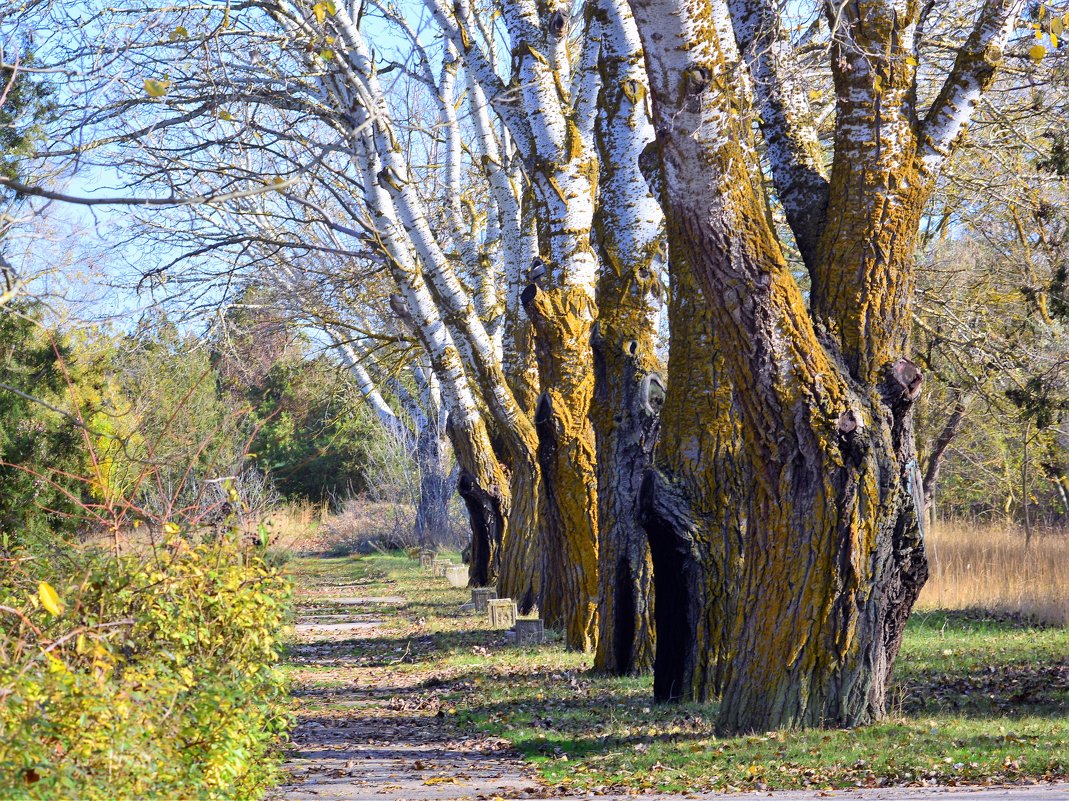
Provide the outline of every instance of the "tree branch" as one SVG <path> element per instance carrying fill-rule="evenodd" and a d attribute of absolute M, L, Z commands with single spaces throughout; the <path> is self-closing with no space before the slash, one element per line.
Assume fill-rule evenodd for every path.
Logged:
<path fill-rule="evenodd" d="M 931 172 L 936 171 L 950 154 L 965 127 L 969 122 L 982 95 L 992 83 L 1000 65 L 1004 48 L 1011 34 L 1016 20 L 1025 8 L 1026 0 L 987 0 L 966 43 L 959 51 L 952 70 L 921 126 L 921 154 L 926 168 Z"/>

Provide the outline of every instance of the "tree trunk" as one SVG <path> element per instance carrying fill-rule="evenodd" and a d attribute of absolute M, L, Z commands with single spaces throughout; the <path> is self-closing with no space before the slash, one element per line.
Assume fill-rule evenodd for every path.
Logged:
<path fill-rule="evenodd" d="M 596 0 L 588 5 L 587 37 L 600 41 L 598 65 L 601 83 L 595 132 L 600 158 L 599 201 L 593 222 L 600 264 L 597 301 L 599 315 L 591 340 L 596 388 L 590 417 L 596 434 L 597 468 L 599 582 L 599 631 L 594 668 L 617 675 L 640 674 L 654 665 L 653 572 L 647 539 L 636 512 L 642 478 L 652 458 L 657 422 L 665 396 L 664 369 L 656 353 L 655 338 L 661 286 L 654 266 L 664 242 L 662 214 L 641 173 L 639 163 L 643 150 L 654 137 L 645 102 L 648 93 L 639 34 L 629 10 L 616 0 Z"/>
<path fill-rule="evenodd" d="M 639 674 L 650 669 L 653 663 L 653 567 L 646 535 L 638 520 L 637 506 L 642 477 L 651 460 L 665 387 L 654 352 L 647 320 L 628 320 L 621 315 L 613 315 L 613 319 L 600 318 L 593 339 L 596 396 L 591 413 L 597 437 L 597 458 L 599 543 L 600 625 L 594 668 L 617 675 Z"/>
<path fill-rule="evenodd" d="M 469 584 L 474 587 L 491 586 L 496 583 L 499 554 L 509 506 L 504 474 L 491 447 L 476 447 L 483 443 L 489 444 L 485 429 L 473 435 L 456 415 L 450 414 L 448 428 L 459 468 L 458 491 L 464 502 L 468 513 L 471 530 L 471 556 L 469 564 Z"/>
<path fill-rule="evenodd" d="M 501 551 L 497 587 L 499 597 L 514 598 L 522 614 L 530 613 L 540 599 L 542 592 L 542 565 L 539 508 L 541 493 L 541 473 L 536 457 L 536 444 L 529 453 L 508 463 L 510 494 L 512 501 Z"/>
<path fill-rule="evenodd" d="M 946 451 L 956 436 L 964 419 L 966 410 L 966 396 L 958 390 L 954 390 L 954 405 L 951 413 L 933 444 L 925 466 L 923 483 L 924 501 L 925 509 L 929 512 L 928 521 L 932 522 L 935 490 Z"/>
<path fill-rule="evenodd" d="M 860 315 L 831 302 L 820 307 L 841 328 L 816 327 L 776 237 L 763 188 L 751 178 L 756 157 L 749 117 L 741 113 L 709 4 L 679 0 L 631 0 L 646 49 L 665 187 L 664 196 L 672 257 L 681 256 L 691 264 L 708 307 L 741 429 L 739 451 L 749 490 L 739 501 L 746 524 L 738 597 L 731 618 L 718 728 L 725 733 L 824 725 L 858 725 L 882 714 L 886 679 L 902 636 L 902 627 L 926 573 L 917 509 L 922 501 L 914 450 L 909 408 L 919 392 L 920 372 L 901 356 L 903 309 L 875 307 Z M 882 286 L 890 302 L 901 302 L 911 274 L 895 263 L 883 265 Z M 860 293 L 877 290 L 866 263 Z M 868 324 L 872 339 L 844 329 Z M 891 234 L 906 230 L 897 217 Z M 867 248 L 868 233 L 854 245 Z M 663 426 L 661 437 L 678 437 Z M 815 285 L 827 286 L 827 271 Z"/>
<path fill-rule="evenodd" d="M 656 641 L 654 692 L 656 701 L 707 701 L 719 695 L 733 611 L 745 523 L 745 488 L 738 458 L 739 425 L 732 406 L 732 390 L 726 379 L 723 360 L 718 357 L 715 332 L 707 305 L 702 301 L 689 266 L 677 249 L 671 263 L 671 295 L 669 311 L 671 334 L 667 388 L 655 469 L 647 471 L 640 498 L 640 518 L 648 536 L 654 570 Z"/>
<path fill-rule="evenodd" d="M 597 504 L 594 438 L 589 416 L 594 384 L 590 347 L 590 335 L 595 311 L 594 302 L 584 287 L 564 285 L 543 290 L 533 283 L 524 291 L 523 302 L 536 330 L 536 347 L 542 390 L 535 412 L 535 427 L 538 433 L 538 460 L 542 475 L 541 548 L 543 561 L 541 611 L 548 625 L 563 628 L 568 649 L 592 650 L 597 636 Z"/>
<path fill-rule="evenodd" d="M 416 446 L 416 458 L 419 475 L 419 496 L 417 504 L 414 528 L 416 539 L 421 547 L 436 543 L 449 528 L 449 503 L 452 490 L 444 457 L 443 442 L 435 425 L 426 425 L 418 432 Z"/>
<path fill-rule="evenodd" d="M 910 390 L 889 374 L 880 395 L 864 413 L 841 416 L 834 442 L 825 440 L 820 427 L 807 422 L 799 427 L 794 456 L 755 482 L 751 505 L 751 530 L 736 621 L 735 651 L 728 670 L 717 728 L 729 733 L 818 726 L 851 727 L 880 719 L 884 713 L 886 689 L 907 616 L 928 574 L 922 534 L 922 488 L 913 442 Z M 912 387 L 911 366 L 902 366 Z"/>
<path fill-rule="evenodd" d="M 541 599 L 543 559 L 541 552 L 542 535 L 540 527 L 541 471 L 537 458 L 537 438 L 533 438 L 522 452 L 515 454 L 507 463 L 512 501 L 509 525 L 502 548 L 498 586 L 499 597 L 510 597 L 516 600 L 521 613 L 528 614 Z M 521 271 L 518 254 L 508 261 L 504 330 L 503 360 L 507 381 L 523 412 L 532 421 L 540 385 L 535 349 L 534 328 L 523 308 L 521 296 L 526 284 L 526 270 L 536 253 L 531 205 L 528 201 L 517 213 L 522 217 L 516 226 L 522 233 L 517 251 L 525 256 Z M 521 176 L 515 175 L 516 184 L 521 182 Z"/>

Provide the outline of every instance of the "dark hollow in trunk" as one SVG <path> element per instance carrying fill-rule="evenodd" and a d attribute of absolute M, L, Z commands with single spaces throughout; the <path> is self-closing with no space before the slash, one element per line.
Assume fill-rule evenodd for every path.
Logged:
<path fill-rule="evenodd" d="M 617 613 L 613 622 L 615 637 L 616 656 L 615 663 L 619 669 L 632 664 L 633 641 L 635 631 L 634 618 L 636 610 L 629 560 L 623 558 L 618 561 L 616 570 L 615 599 Z"/>
<path fill-rule="evenodd" d="M 470 475 L 462 470 L 458 484 L 458 491 L 464 501 L 468 514 L 471 531 L 471 557 L 469 565 L 469 584 L 473 587 L 488 586 L 491 582 L 503 530 L 503 518 L 498 501 L 475 483 Z"/>
<path fill-rule="evenodd" d="M 552 418 L 552 403 L 548 395 L 543 393 L 539 398 L 535 411 L 534 422 L 538 438 L 537 457 L 542 473 L 542 487 L 540 531 L 541 538 L 542 582 L 540 605 L 543 618 L 547 626 L 553 627 L 560 626 L 564 620 L 562 579 L 559 567 L 559 560 L 564 548 L 561 534 L 563 525 L 557 505 L 545 502 L 546 498 L 552 497 L 557 490 L 554 480 L 556 475 L 557 453 L 556 431 Z"/>
<path fill-rule="evenodd" d="M 654 697 L 657 702 L 679 701 L 687 695 L 693 669 L 692 651 L 695 645 L 695 632 L 698 602 L 692 587 L 694 566 L 688 527 L 678 525 L 681 521 L 666 513 L 663 495 L 663 483 L 656 470 L 648 470 L 644 478 L 639 495 L 640 520 L 647 533 L 654 570 L 654 616 L 657 635 L 654 664 Z"/>

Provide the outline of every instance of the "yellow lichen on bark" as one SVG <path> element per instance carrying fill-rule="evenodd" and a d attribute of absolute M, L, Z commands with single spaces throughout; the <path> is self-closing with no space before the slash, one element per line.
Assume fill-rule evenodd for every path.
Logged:
<path fill-rule="evenodd" d="M 542 391 L 535 410 L 535 425 L 539 436 L 538 456 L 542 477 L 541 531 L 542 535 L 542 612 L 548 624 L 563 627 L 567 648 L 590 651 L 596 643 L 597 613 L 597 503 L 594 436 L 589 416 L 595 380 L 589 353 L 590 334 L 596 309 L 584 287 L 559 287 L 540 289 L 534 284 L 525 291 L 525 307 L 534 324 Z"/>

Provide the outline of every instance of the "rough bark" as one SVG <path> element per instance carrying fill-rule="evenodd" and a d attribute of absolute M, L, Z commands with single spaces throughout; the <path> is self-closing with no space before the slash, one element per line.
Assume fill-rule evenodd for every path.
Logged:
<path fill-rule="evenodd" d="M 536 455 L 537 444 L 532 444 L 532 448 L 522 459 L 515 459 L 507 464 L 511 502 L 507 526 L 502 545 L 497 581 L 498 597 L 510 597 L 516 600 L 521 614 L 530 613 L 542 597 L 542 582 L 543 560 L 541 552 L 540 520 L 541 474 Z"/>
<path fill-rule="evenodd" d="M 838 343 L 815 328 L 769 223 L 763 195 L 750 179 L 754 153 L 747 119 L 739 114 L 708 3 L 633 0 L 648 57 L 655 118 L 664 172 L 671 248 L 692 263 L 710 312 L 741 423 L 740 453 L 749 481 L 739 598 L 734 608 L 718 726 L 728 732 L 824 725 L 856 725 L 880 714 L 888 670 L 901 636 L 901 626 L 925 573 L 915 510 L 920 491 L 908 412 L 920 382 L 919 372 L 900 356 L 871 383 L 859 384 L 840 358 Z"/>
<path fill-rule="evenodd" d="M 597 458 L 599 585 L 599 631 L 594 668 L 618 675 L 643 673 L 652 667 L 654 643 L 652 563 L 646 537 L 637 515 L 637 499 L 643 475 L 652 458 L 657 422 L 664 399 L 664 368 L 655 350 L 656 320 L 661 288 L 655 264 L 663 244 L 663 217 L 638 167 L 641 154 L 653 137 L 646 101 L 648 93 L 640 42 L 630 10 L 618 0 L 601 0 L 588 5 L 587 37 L 599 37 L 601 86 L 595 130 L 600 160 L 599 203 L 593 220 L 600 265 L 597 299 L 599 314 L 592 336 L 595 388 L 591 417 L 596 436 Z"/>
<path fill-rule="evenodd" d="M 802 66 L 793 62 L 790 42 L 782 23 L 778 6 L 770 0 L 728 0 L 732 28 L 740 51 L 749 68 L 760 115 L 759 120 L 775 187 L 804 264 L 811 270 L 817 261 L 817 250 L 827 213 L 828 183 L 824 159 L 808 97 L 796 76 Z"/>
<path fill-rule="evenodd" d="M 639 503 L 640 519 L 648 535 L 654 570 L 656 639 L 654 694 L 657 701 L 689 700 L 705 702 L 719 695 L 729 640 L 745 521 L 745 487 L 738 457 L 739 428 L 722 359 L 718 357 L 714 325 L 689 265 L 678 251 L 671 263 L 671 294 L 669 310 L 671 333 L 667 389 L 655 466 L 645 475 Z"/>
<path fill-rule="evenodd" d="M 469 0 L 459 0 L 450 6 L 440 0 L 427 0 L 428 6 L 507 127 L 523 157 L 525 174 L 531 185 L 540 254 L 532 262 L 523 303 L 533 325 L 541 390 L 536 412 L 542 496 L 539 528 L 542 538 L 541 607 L 548 623 L 564 628 L 567 647 L 590 650 L 596 638 L 597 516 L 593 433 L 588 420 L 593 379 L 589 339 L 596 311 L 594 302 L 597 262 L 589 244 L 597 177 L 592 138 L 596 72 L 589 69 L 592 49 L 581 53 L 578 80 L 573 84 L 567 4 L 555 1 L 516 0 L 500 7 L 511 42 L 513 71 L 508 86 L 497 75 L 490 56 L 472 34 L 476 16 Z"/>
<path fill-rule="evenodd" d="M 543 503 L 540 516 L 542 537 L 542 612 L 547 624 L 563 628 L 568 648 L 591 651 L 597 638 L 597 504 L 594 438 L 589 416 L 595 381 L 589 352 L 595 302 L 583 287 L 559 287 L 543 290 L 532 284 L 524 291 L 524 303 L 536 329 L 536 348 L 543 389 L 536 406 L 534 423 L 538 434 L 538 461 L 541 469 Z"/>

